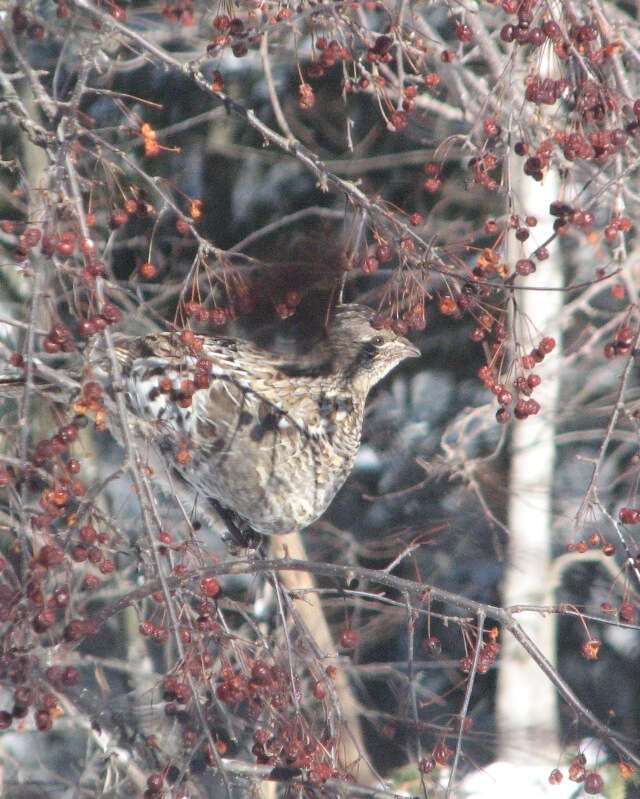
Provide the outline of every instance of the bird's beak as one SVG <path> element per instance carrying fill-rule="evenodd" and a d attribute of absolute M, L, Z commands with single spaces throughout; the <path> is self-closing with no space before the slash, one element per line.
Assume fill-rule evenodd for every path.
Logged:
<path fill-rule="evenodd" d="M 398 341 L 402 348 L 403 356 L 405 358 L 413 357 L 417 357 L 421 356 L 421 351 L 407 339 L 401 337 Z"/>

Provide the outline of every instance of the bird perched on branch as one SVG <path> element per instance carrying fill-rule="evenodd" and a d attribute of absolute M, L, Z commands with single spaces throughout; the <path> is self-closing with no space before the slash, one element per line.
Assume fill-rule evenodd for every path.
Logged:
<path fill-rule="evenodd" d="M 375 329 L 371 323 L 374 311 L 358 304 L 337 307 L 325 334 L 306 355 L 293 358 L 260 349 L 240 339 L 179 333 L 164 333 L 141 337 L 114 337 L 114 349 L 120 367 L 129 420 L 185 484 L 229 514 L 239 529 L 248 527 L 260 534 L 285 534 L 309 525 L 325 511 L 351 471 L 360 443 L 365 402 L 370 389 L 404 358 L 418 356 L 420 351 L 406 339 L 389 329 Z M 98 370 L 108 374 L 107 357 L 102 353 Z"/>

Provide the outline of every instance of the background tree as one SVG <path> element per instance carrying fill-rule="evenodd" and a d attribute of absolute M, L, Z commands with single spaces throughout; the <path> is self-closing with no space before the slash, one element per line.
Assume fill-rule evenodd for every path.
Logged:
<path fill-rule="evenodd" d="M 4 791 L 17 797 L 20 783 L 49 796 L 246 796 L 253 790 L 280 795 L 482 794 L 481 777 L 506 787 L 511 773 L 488 765 L 499 757 L 555 796 L 581 782 L 586 793 L 634 791 L 639 754 L 637 474 L 637 248 L 640 32 L 637 3 L 576 0 L 506 0 L 495 2 L 250 2 L 216 8 L 188 0 L 119 4 L 106 0 L 6 3 L 0 11 L 0 225 L 3 351 L 7 375 L 25 386 L 2 406 L 0 672 Z M 117 433 L 125 419 L 104 411 L 109 382 L 96 377 L 97 352 L 112 353 L 112 332 L 178 331 L 186 342 L 220 331 L 294 354 L 320 334 L 328 308 L 340 297 L 376 308 L 376 324 L 410 336 L 423 350 L 421 362 L 408 362 L 374 394 L 365 423 L 365 441 L 353 474 L 325 517 L 297 539 L 252 556 L 233 549 L 201 513 L 159 490 L 137 432 Z"/>

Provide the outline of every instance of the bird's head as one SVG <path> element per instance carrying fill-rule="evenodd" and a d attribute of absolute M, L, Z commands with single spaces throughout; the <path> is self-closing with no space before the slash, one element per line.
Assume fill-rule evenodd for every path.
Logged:
<path fill-rule="evenodd" d="M 366 393 L 403 359 L 420 356 L 420 351 L 407 339 L 388 328 L 376 329 L 370 324 L 375 314 L 370 308 L 361 305 L 350 304 L 337 307 L 327 331 L 328 343 L 333 355 L 335 371 L 340 373 L 360 391 Z"/>

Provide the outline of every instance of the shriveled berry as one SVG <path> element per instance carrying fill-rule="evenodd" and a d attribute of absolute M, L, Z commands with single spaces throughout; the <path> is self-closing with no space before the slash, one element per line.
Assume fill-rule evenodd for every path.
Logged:
<path fill-rule="evenodd" d="M 436 765 L 436 761 L 431 757 L 425 757 L 420 760 L 419 769 L 420 773 L 425 774 L 429 774 L 435 769 Z"/>
<path fill-rule="evenodd" d="M 452 749 L 445 743 L 442 743 L 434 749 L 433 753 L 433 757 L 438 765 L 446 765 L 454 753 Z"/>
<path fill-rule="evenodd" d="M 550 784 L 554 785 L 562 782 L 563 776 L 562 772 L 556 768 L 550 772 L 548 780 Z"/>
<path fill-rule="evenodd" d="M 590 638 L 586 641 L 585 641 L 581 648 L 582 653 L 585 658 L 589 660 L 595 660 L 598 658 L 598 654 L 602 644 L 601 640 L 597 638 Z"/>
<path fill-rule="evenodd" d="M 628 600 L 621 602 L 619 613 L 619 617 L 622 622 L 628 624 L 634 624 L 636 617 L 636 609 L 632 602 Z"/>

